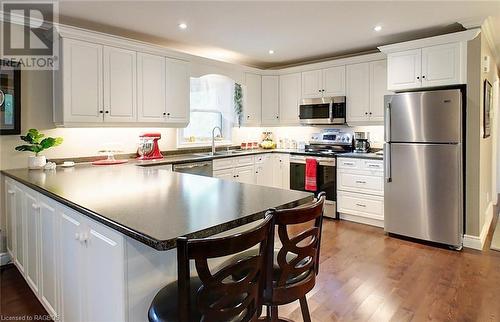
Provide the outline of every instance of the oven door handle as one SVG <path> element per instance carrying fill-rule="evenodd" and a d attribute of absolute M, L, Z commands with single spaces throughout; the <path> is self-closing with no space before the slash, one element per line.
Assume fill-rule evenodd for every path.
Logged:
<path fill-rule="evenodd" d="M 335 167 L 336 165 L 336 164 L 335 160 L 332 161 L 318 160 L 317 159 L 318 165 L 323 166 L 330 166 Z M 290 158 L 290 164 L 294 163 L 299 164 L 306 164 L 306 159 L 304 158 Z"/>

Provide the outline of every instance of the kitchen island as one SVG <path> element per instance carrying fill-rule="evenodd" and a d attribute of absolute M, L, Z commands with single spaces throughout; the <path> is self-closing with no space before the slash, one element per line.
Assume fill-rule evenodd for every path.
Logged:
<path fill-rule="evenodd" d="M 172 172 L 130 164 L 108 167 L 81 165 L 66 169 L 58 167 L 56 171 L 46 171 L 21 169 L 1 171 L 5 178 L 8 248 L 14 262 L 49 313 L 65 321 L 146 321 L 149 303 L 160 288 L 177 277 L 175 241 L 179 236 L 201 238 L 236 231 L 261 219 L 268 208 L 289 208 L 309 202 L 314 196 L 309 193 L 238 183 L 219 179 Z"/>

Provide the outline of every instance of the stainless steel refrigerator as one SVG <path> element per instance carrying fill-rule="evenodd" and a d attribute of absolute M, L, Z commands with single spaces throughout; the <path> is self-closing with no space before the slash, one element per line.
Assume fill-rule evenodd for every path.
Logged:
<path fill-rule="evenodd" d="M 385 231 L 400 235 L 449 245 L 461 249 L 463 234 L 463 191 L 462 92 L 458 89 L 401 93 L 385 97 L 385 140 L 384 153 L 385 169 L 384 214 Z"/>

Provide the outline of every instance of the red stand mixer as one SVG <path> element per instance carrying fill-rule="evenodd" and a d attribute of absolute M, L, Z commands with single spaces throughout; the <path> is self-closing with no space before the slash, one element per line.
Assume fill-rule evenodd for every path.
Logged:
<path fill-rule="evenodd" d="M 163 157 L 159 149 L 158 140 L 162 138 L 160 133 L 146 133 L 141 135 L 140 134 L 140 138 L 139 147 L 137 152 L 139 155 L 138 160 L 147 160 L 162 159 Z"/>

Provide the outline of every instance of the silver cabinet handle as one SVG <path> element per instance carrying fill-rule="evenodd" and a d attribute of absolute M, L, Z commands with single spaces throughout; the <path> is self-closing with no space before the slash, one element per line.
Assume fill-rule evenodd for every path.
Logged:
<path fill-rule="evenodd" d="M 375 168 L 380 168 L 380 165 L 374 164 L 369 164 L 368 167 Z"/>
<path fill-rule="evenodd" d="M 40 208 L 40 206 L 34 203 L 31 205 L 34 210 L 39 210 Z"/>
<path fill-rule="evenodd" d="M 347 165 L 351 166 L 355 164 L 351 162 L 343 162 L 343 165 Z"/>
<path fill-rule="evenodd" d="M 8 194 L 13 195 L 15 194 L 15 190 L 8 190 Z"/>
<path fill-rule="evenodd" d="M 356 206 L 362 207 L 366 207 L 366 205 L 357 203 Z"/>
<path fill-rule="evenodd" d="M 385 132 L 385 140 L 386 142 L 390 142 L 391 138 L 391 134 L 390 130 L 391 124 L 391 104 L 389 101 L 385 109 Z"/>
<path fill-rule="evenodd" d="M 196 163 L 198 164 L 184 165 L 176 165 L 175 168 L 178 169 L 189 169 L 201 167 L 209 166 L 209 163 L 200 163 L 202 164 Z"/>
<path fill-rule="evenodd" d="M 384 165 L 385 179 L 387 183 L 391 182 L 392 181 L 391 176 L 391 148 L 389 143 L 385 143 L 384 146 Z"/>
<path fill-rule="evenodd" d="M 356 183 L 362 184 L 366 184 L 366 181 L 361 181 L 357 180 Z"/>

